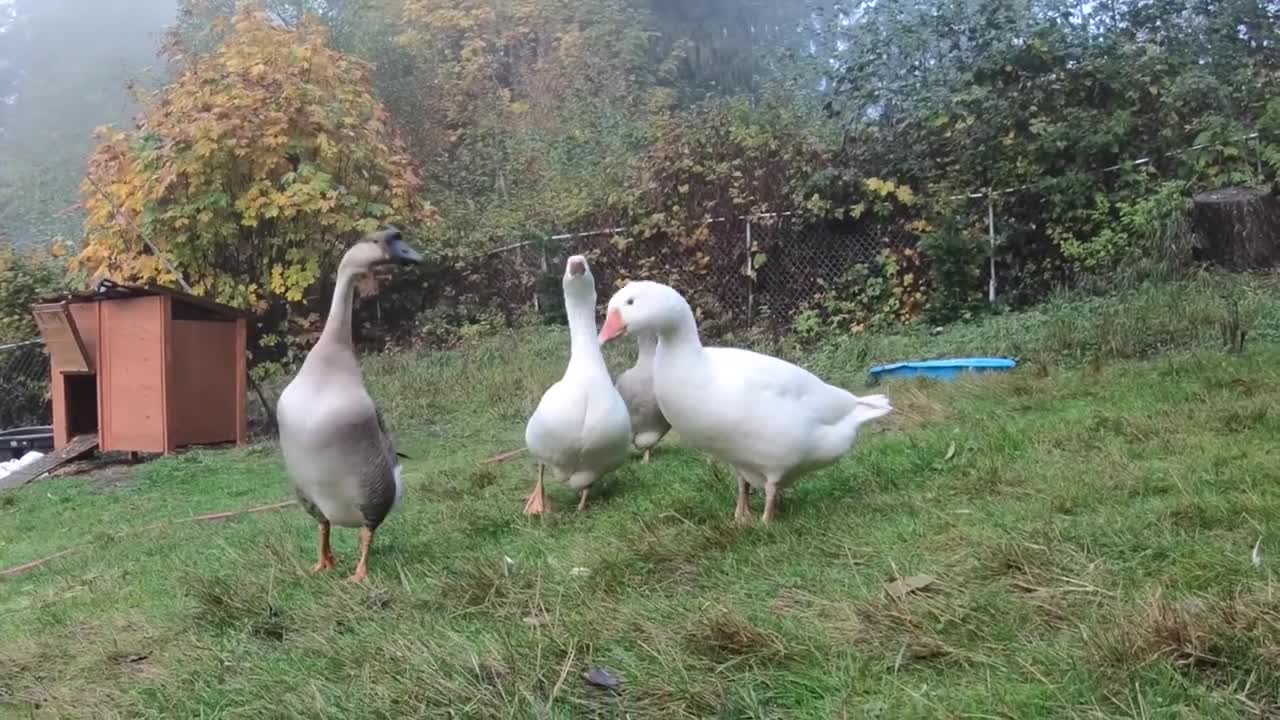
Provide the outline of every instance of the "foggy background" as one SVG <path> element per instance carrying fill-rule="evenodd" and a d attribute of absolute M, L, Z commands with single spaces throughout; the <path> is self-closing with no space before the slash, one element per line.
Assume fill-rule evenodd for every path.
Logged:
<path fill-rule="evenodd" d="M 167 27 L 174 23 L 177 0 L 0 0 L 0 240 L 26 244 L 61 235 L 72 239 L 79 233 L 80 215 L 75 207 L 86 158 L 93 145 L 93 129 L 104 124 L 127 125 L 136 108 L 126 87 L 132 78 L 149 85 L 162 78 L 163 67 L 156 55 Z M 43 210 L 54 202 L 65 210 L 52 217 Z"/>

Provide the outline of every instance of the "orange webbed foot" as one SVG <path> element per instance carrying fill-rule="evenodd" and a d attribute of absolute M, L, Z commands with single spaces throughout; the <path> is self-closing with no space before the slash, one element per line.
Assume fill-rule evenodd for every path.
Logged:
<path fill-rule="evenodd" d="M 540 515 L 544 515 L 550 511 L 550 506 L 546 497 L 543 478 L 545 471 L 545 466 L 540 465 L 538 479 L 524 507 L 523 514 L 527 516 Z"/>

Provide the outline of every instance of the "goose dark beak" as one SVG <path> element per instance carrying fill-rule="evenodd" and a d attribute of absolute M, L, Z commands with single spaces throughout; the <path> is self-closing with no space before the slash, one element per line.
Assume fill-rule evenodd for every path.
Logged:
<path fill-rule="evenodd" d="M 407 244 L 398 234 L 387 240 L 387 249 L 391 262 L 401 265 L 408 265 L 421 263 L 423 259 L 421 255 Z"/>

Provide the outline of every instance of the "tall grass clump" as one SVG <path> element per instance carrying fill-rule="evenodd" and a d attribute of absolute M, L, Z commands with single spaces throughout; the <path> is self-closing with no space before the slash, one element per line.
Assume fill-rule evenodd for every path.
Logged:
<path fill-rule="evenodd" d="M 1239 276 L 1204 273 L 1180 282 L 1139 284 L 1132 289 L 1101 297 L 1065 291 L 1029 311 L 995 315 L 938 329 L 917 326 L 895 333 L 836 337 L 805 353 L 807 367 L 837 374 L 865 371 L 868 365 L 899 360 L 963 356 L 1005 356 L 1032 363 L 1074 367 L 1092 362 L 1142 359 L 1164 354 L 1219 349 L 1239 352 L 1247 340 L 1280 341 L 1280 294 L 1273 279 L 1265 276 Z"/>

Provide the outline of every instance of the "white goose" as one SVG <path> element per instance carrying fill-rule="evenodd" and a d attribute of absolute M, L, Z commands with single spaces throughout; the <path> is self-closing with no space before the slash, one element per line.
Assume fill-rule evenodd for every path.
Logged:
<path fill-rule="evenodd" d="M 741 523 L 750 522 L 749 489 L 763 490 L 766 498 L 763 519 L 766 524 L 776 517 L 778 492 L 807 472 L 833 463 L 852 448 L 859 425 L 892 412 L 888 398 L 882 395 L 860 398 L 826 383 L 804 369 L 774 357 L 739 349 L 705 347 L 701 344 L 693 312 L 684 298 L 674 289 L 656 282 L 630 282 L 611 298 L 599 339 L 603 343 L 627 333 L 656 333 L 659 339 L 654 366 L 654 390 L 663 414 L 684 441 L 734 466 L 739 483 L 735 518 Z"/>
<path fill-rule="evenodd" d="M 391 228 L 365 237 L 345 254 L 340 264 L 332 304 L 322 335 L 292 382 L 283 391 L 276 406 L 281 443 L 288 474 L 302 505 L 319 523 L 319 560 L 312 572 L 328 571 L 336 565 L 329 541 L 331 525 L 361 528 L 359 564 L 349 581 L 362 582 L 367 576 L 368 555 L 375 531 L 404 496 L 399 457 L 380 412 L 365 389 L 352 341 L 352 301 L 356 281 L 378 265 L 420 263 L 421 256 L 405 244 L 399 231 Z"/>
<path fill-rule="evenodd" d="M 548 389 L 527 424 L 525 437 L 526 447 L 538 462 L 538 479 L 524 509 L 525 515 L 540 514 L 550 511 L 544 488 L 545 469 L 549 465 L 560 480 L 580 493 L 578 511 L 584 510 L 591 484 L 601 476 L 620 466 L 626 459 L 631 438 L 631 427 L 627 407 L 613 384 L 596 337 L 595 310 L 596 294 L 594 280 L 584 257 L 574 256 L 568 259 L 562 283 L 571 339 L 571 356 L 563 378 Z"/>
<path fill-rule="evenodd" d="M 653 386 L 653 361 L 658 342 L 656 334 L 644 333 L 637 336 L 638 354 L 636 364 L 618 377 L 616 385 L 628 408 L 632 425 L 633 445 L 643 452 L 643 462 L 649 463 L 652 448 L 667 434 L 671 427 L 658 405 Z"/>

